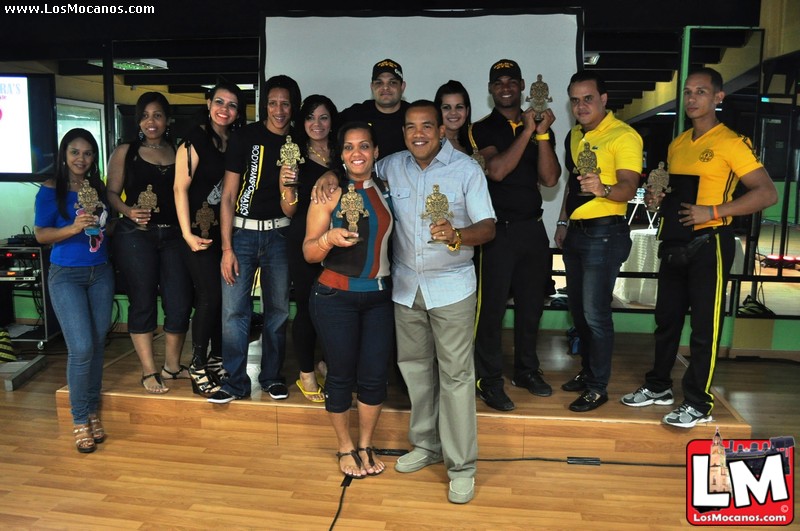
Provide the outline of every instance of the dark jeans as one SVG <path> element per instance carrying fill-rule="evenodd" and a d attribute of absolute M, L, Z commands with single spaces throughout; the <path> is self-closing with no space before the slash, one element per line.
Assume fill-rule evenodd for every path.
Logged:
<path fill-rule="evenodd" d="M 155 227 L 145 231 L 136 229 L 132 222 L 124 218 L 117 225 L 113 239 L 115 263 L 125 278 L 129 303 L 128 314 L 128 329 L 130 333 L 147 333 L 156 330 L 158 314 L 157 301 L 160 293 L 164 317 L 163 331 L 179 334 L 188 331 L 192 305 L 192 284 L 183 256 L 184 241 L 177 225 L 161 228 Z"/>
<path fill-rule="evenodd" d="M 587 389 L 605 395 L 611 372 L 614 343 L 614 326 L 611 307 L 613 290 L 621 265 L 628 257 L 632 244 L 628 225 L 624 222 L 618 224 L 583 228 L 569 227 L 563 246 L 563 257 L 566 273 L 568 305 L 579 339 L 582 370 L 586 375 Z"/>
<path fill-rule="evenodd" d="M 364 292 L 342 291 L 315 282 L 311 299 L 311 314 L 325 348 L 328 370 L 325 389 L 327 411 L 337 413 L 347 411 L 352 406 L 352 391 L 356 389 L 358 401 L 368 405 L 380 405 L 385 401 L 387 393 L 388 362 L 394 349 L 394 308 L 391 298 L 391 290 Z"/>
<path fill-rule="evenodd" d="M 194 287 L 194 313 L 191 321 L 193 362 L 201 366 L 206 365 L 208 358 L 208 348 L 210 343 L 212 357 L 221 359 L 222 314 L 221 275 L 220 265 L 221 257 L 221 244 L 217 238 L 208 249 L 195 252 L 184 242 L 183 248 L 185 261 Z"/>
<path fill-rule="evenodd" d="M 514 378 L 522 378 L 539 369 L 539 361 L 537 353 L 537 340 L 540 320 L 543 312 L 546 283 L 551 271 L 551 253 L 545 228 L 540 220 L 532 219 L 510 223 L 497 222 L 495 239 L 480 247 L 478 258 L 479 288 L 480 298 L 475 349 L 476 372 L 483 388 L 502 386 L 503 353 L 501 344 L 502 324 L 509 296 L 514 297 Z"/>
<path fill-rule="evenodd" d="M 727 282 L 735 253 L 735 236 L 727 227 L 714 232 L 713 237 L 703 244 L 685 266 L 671 266 L 662 261 L 658 275 L 658 294 L 655 311 L 656 328 L 655 335 L 655 358 L 654 367 L 646 376 L 646 386 L 653 391 L 663 391 L 672 387 L 671 373 L 676 359 L 686 315 L 691 307 L 690 363 L 683 378 L 684 401 L 699 411 L 708 414 L 712 410 L 714 398 L 710 390 L 724 322 L 724 308 Z"/>

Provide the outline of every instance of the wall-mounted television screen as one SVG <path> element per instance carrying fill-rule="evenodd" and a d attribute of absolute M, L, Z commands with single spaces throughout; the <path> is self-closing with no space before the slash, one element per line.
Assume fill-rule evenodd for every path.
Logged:
<path fill-rule="evenodd" d="M 57 151 L 55 80 L 53 74 L 36 74 L 0 73 L 0 181 L 9 182 L 32 181 L 43 181 L 54 174 Z"/>

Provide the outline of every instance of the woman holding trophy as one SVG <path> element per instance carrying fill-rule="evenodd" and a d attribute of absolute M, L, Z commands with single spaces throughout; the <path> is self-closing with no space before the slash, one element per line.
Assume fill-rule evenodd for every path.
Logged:
<path fill-rule="evenodd" d="M 128 314 L 128 331 L 142 366 L 141 384 L 149 394 L 163 394 L 169 390 L 162 379 L 189 379 L 188 368 L 180 364 L 180 357 L 189 323 L 192 305 L 192 283 L 183 258 L 183 241 L 175 207 L 174 195 L 175 163 L 176 151 L 169 135 L 170 106 L 165 97 L 157 92 L 146 92 L 139 97 L 136 104 L 137 136 L 133 141 L 118 146 L 110 156 L 108 170 L 108 195 L 112 208 L 124 215 L 115 229 L 113 250 L 115 263 L 124 276 L 129 303 Z M 154 360 L 154 333 L 157 327 L 157 307 L 159 293 L 164 311 L 165 360 L 159 371 Z"/>
<path fill-rule="evenodd" d="M 303 160 L 296 178 L 298 186 L 298 205 L 287 234 L 287 248 L 289 263 L 289 271 L 296 311 L 292 324 L 292 342 L 299 367 L 299 376 L 296 384 L 306 399 L 312 402 L 321 403 L 325 401 L 323 387 L 327 371 L 325 361 L 320 361 L 315 372 L 315 356 L 317 336 L 309 311 L 309 299 L 312 287 L 321 270 L 319 263 L 308 263 L 303 256 L 303 243 L 306 233 L 306 221 L 312 188 L 318 178 L 330 170 L 331 162 L 336 156 L 336 131 L 338 112 L 334 103 L 324 95 L 314 94 L 305 98 L 300 110 L 304 125 L 296 131 L 297 140 Z"/>
<path fill-rule="evenodd" d="M 312 318 L 324 345 L 328 370 L 325 390 L 326 408 L 337 436 L 339 467 L 343 474 L 357 479 L 382 473 L 386 467 L 375 455 L 372 438 L 387 392 L 388 365 L 394 348 L 394 324 L 391 294 L 389 245 L 393 224 L 393 214 L 386 184 L 374 175 L 373 168 L 379 153 L 370 124 L 350 121 L 339 130 L 338 139 L 346 175 L 337 177 L 340 183 L 330 202 L 310 204 L 303 250 L 305 259 L 311 263 L 322 262 L 323 270 L 313 287 L 310 302 Z M 353 388 L 356 392 L 359 431 L 356 446 L 349 430 Z"/>
<path fill-rule="evenodd" d="M 231 83 L 219 83 L 207 93 L 207 113 L 203 122 L 189 132 L 177 152 L 174 194 L 177 215 L 185 245 L 183 249 L 186 262 L 194 287 L 194 315 L 192 319 L 192 360 L 189 368 L 194 394 L 210 395 L 218 391 L 225 374 L 222 364 L 222 319 L 221 315 L 222 301 L 220 264 L 222 253 L 219 223 L 222 182 L 225 170 L 225 156 L 231 131 L 246 124 L 246 102 L 240 87 Z"/>
<path fill-rule="evenodd" d="M 102 381 L 105 340 L 111 325 L 112 307 L 114 292 L 114 272 L 109 260 L 105 230 L 108 214 L 105 187 L 98 170 L 98 144 L 90 132 L 83 129 L 73 129 L 66 133 L 60 145 L 55 176 L 41 185 L 35 199 L 35 237 L 40 244 L 52 245 L 48 282 L 53 307 L 62 329 L 67 347 L 67 377 L 75 443 L 79 453 L 95 452 L 96 444 L 105 441 L 106 435 L 98 414 Z"/>

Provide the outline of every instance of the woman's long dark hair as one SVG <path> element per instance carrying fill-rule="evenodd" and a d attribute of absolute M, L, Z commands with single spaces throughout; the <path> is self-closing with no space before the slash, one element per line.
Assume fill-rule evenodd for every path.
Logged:
<path fill-rule="evenodd" d="M 471 117 L 471 111 L 472 109 L 469 95 L 463 84 L 458 81 L 450 80 L 448 82 L 440 86 L 435 95 L 434 102 L 437 108 L 441 111 L 442 100 L 445 95 L 457 94 L 462 96 L 465 104 L 468 108 L 467 118 L 465 122 L 459 129 L 457 137 L 460 144 L 466 149 L 468 154 L 472 154 L 473 148 L 469 138 L 468 131 L 469 127 L 472 122 Z"/>
<path fill-rule="evenodd" d="M 216 94 L 220 90 L 225 90 L 233 94 L 237 100 L 237 119 L 230 125 L 230 129 L 236 129 L 241 127 L 246 124 L 246 103 L 243 92 L 236 84 L 225 82 L 220 82 L 207 92 L 207 100 L 212 101 Z M 206 113 L 205 124 L 205 131 L 212 143 L 219 148 L 222 146 L 222 140 L 215 131 L 212 125 L 210 110 Z"/>
<path fill-rule="evenodd" d="M 324 106 L 327 110 L 331 120 L 331 128 L 328 137 L 329 161 L 332 166 L 339 157 L 337 147 L 337 131 L 339 115 L 336 106 L 327 96 L 316 94 L 309 96 L 304 100 L 300 110 L 300 116 L 304 123 L 296 127 L 297 142 L 304 157 L 308 157 L 308 151 L 307 147 L 309 139 L 305 129 L 304 122 L 319 106 Z"/>
<path fill-rule="evenodd" d="M 70 180 L 69 169 L 67 165 L 67 147 L 73 141 L 79 138 L 88 142 L 95 153 L 94 161 L 87 172 L 85 177 L 97 192 L 101 200 L 106 204 L 106 187 L 100 176 L 98 161 L 100 155 L 97 141 L 89 131 L 81 128 L 74 128 L 67 132 L 61 141 L 57 157 L 57 165 L 55 177 L 55 183 L 56 199 L 59 213 L 65 219 L 69 219 L 66 200 L 69 190 Z"/>
<path fill-rule="evenodd" d="M 167 128 L 164 134 L 164 141 L 168 143 L 170 147 L 174 150 L 174 141 L 169 129 L 169 122 L 172 114 L 170 104 L 164 95 L 158 92 L 150 92 L 142 93 L 138 99 L 135 108 L 136 137 L 133 139 L 131 148 L 135 147 L 135 151 L 138 151 L 138 147 L 144 142 L 139 138 L 140 124 L 143 118 L 146 106 L 152 103 L 156 103 L 160 105 L 167 121 Z"/>

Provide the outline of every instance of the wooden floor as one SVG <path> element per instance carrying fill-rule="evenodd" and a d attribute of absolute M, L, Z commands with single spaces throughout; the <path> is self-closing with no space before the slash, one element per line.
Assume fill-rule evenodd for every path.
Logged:
<path fill-rule="evenodd" d="M 141 371 L 127 336 L 115 336 L 108 346 L 102 415 L 110 436 L 94 454 L 80 455 L 73 448 L 65 384 L 65 353 L 60 340 L 46 344 L 48 367 L 19 389 L 5 393 L 0 406 L 0 478 L 0 529 L 328 529 L 335 521 L 335 529 L 669 529 L 685 527 L 685 442 L 693 438 L 710 438 L 717 425 L 725 438 L 800 436 L 800 414 L 797 407 L 800 364 L 775 360 L 719 360 L 715 381 L 718 400 L 715 423 L 690 430 L 671 429 L 658 422 L 669 407 L 629 408 L 617 403 L 620 396 L 638 386 L 653 356 L 650 335 L 625 335 L 618 338 L 608 405 L 581 416 L 565 409 L 575 395 L 561 391 L 558 386 L 578 370 L 578 360 L 566 355 L 566 337 L 556 332 L 540 338 L 540 354 L 545 375 L 554 388 L 553 397 L 539 398 L 509 385 L 507 391 L 518 406 L 514 413 L 500 414 L 479 403 L 479 459 L 475 499 L 464 507 L 447 503 L 447 473 L 440 464 L 409 475 L 393 471 L 394 457 L 384 457 L 388 471 L 378 477 L 355 481 L 344 490 L 334 457 L 335 439 L 322 407 L 306 401 L 292 384 L 288 401 L 274 402 L 255 388 L 251 399 L 213 406 L 192 394 L 188 380 L 177 381 L 166 396 L 146 395 L 138 382 Z M 375 442 L 381 448 L 407 449 L 408 401 L 393 382 Z M 566 464 L 567 456 L 600 457 L 601 466 Z M 285 373 L 290 382 L 296 378 L 296 365 L 288 358 Z M 673 375 L 678 382 L 684 367 L 679 364 Z M 252 343 L 251 361 L 256 359 L 258 343 Z M 251 376 L 258 368 L 251 362 Z"/>

